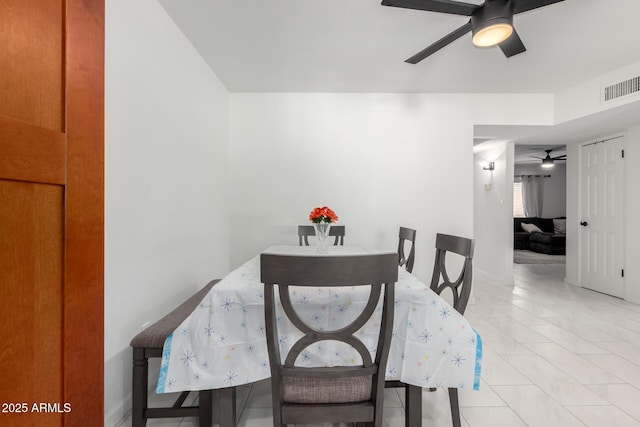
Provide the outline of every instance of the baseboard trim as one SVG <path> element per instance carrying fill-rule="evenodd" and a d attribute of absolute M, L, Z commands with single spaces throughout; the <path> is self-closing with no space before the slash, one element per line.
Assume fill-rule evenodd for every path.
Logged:
<path fill-rule="evenodd" d="M 131 394 L 123 402 L 119 407 L 111 410 L 105 414 L 104 426 L 110 426 L 119 427 L 122 425 L 130 418 L 131 412 L 130 404 L 125 404 L 124 402 L 130 403 L 131 399 Z M 130 406 L 127 410 L 126 406 Z"/>
<path fill-rule="evenodd" d="M 564 283 L 574 286 L 578 287 L 582 287 L 580 283 L 577 282 L 579 281 L 573 280 L 573 279 L 566 276 L 564 278 Z"/>

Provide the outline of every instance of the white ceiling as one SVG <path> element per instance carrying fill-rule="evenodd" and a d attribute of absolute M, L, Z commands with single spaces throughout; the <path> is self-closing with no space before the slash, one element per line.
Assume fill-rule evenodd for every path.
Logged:
<path fill-rule="evenodd" d="M 381 6 L 379 0 L 159 0 L 230 92 L 405 92 L 512 93 L 552 93 L 640 60 L 639 36 L 637 31 L 640 0 L 568 0 L 514 16 L 514 25 L 528 50 L 507 60 L 498 47 L 484 49 L 473 47 L 470 33 L 416 65 L 406 64 L 405 59 L 467 22 L 467 17 Z M 475 136 L 507 139 L 528 144 L 560 145 L 612 131 L 640 121 L 640 107 L 625 107 L 559 126 L 549 127 L 476 126 Z M 467 0 L 478 5 L 483 0 Z"/>
<path fill-rule="evenodd" d="M 640 60 L 637 30 L 640 0 L 569 0 L 517 15 L 513 22 L 528 50 L 507 60 L 498 47 L 482 49 L 472 46 L 470 33 L 416 65 L 404 63 L 406 59 L 468 21 L 468 17 L 382 6 L 377 0 L 159 0 L 225 85 L 232 92 L 460 92 L 465 93 L 552 92 Z M 468 0 L 478 5 L 482 0 Z"/>

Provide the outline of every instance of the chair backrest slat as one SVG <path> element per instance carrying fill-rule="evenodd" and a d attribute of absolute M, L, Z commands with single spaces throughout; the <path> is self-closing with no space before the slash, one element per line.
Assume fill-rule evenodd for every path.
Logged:
<path fill-rule="evenodd" d="M 329 229 L 329 236 L 335 237 L 333 245 L 336 246 L 338 245 L 343 246 L 344 244 L 345 228 L 344 224 L 339 226 L 335 225 Z"/>
<path fill-rule="evenodd" d="M 310 225 L 299 225 L 298 228 L 299 246 L 309 246 L 308 236 L 315 236 L 315 230 L 314 226 Z M 332 225 L 329 230 L 329 236 L 334 238 L 333 246 L 344 245 L 345 227 L 344 225 Z"/>
<path fill-rule="evenodd" d="M 345 256 L 320 256 L 278 255 L 277 254 L 261 254 L 261 278 L 263 283 L 281 283 L 299 286 L 328 287 L 362 285 L 369 285 L 373 283 L 394 283 L 397 279 L 397 254 L 393 253 L 394 261 L 394 269 L 386 263 L 389 253 Z"/>
<path fill-rule="evenodd" d="M 416 230 L 404 227 L 400 227 L 399 232 L 398 259 L 398 265 L 405 268 L 407 271 L 411 273 L 413 268 L 415 256 L 415 246 Z M 404 251 L 406 241 L 411 242 L 410 252 L 407 258 Z"/>
<path fill-rule="evenodd" d="M 472 281 L 472 263 L 474 248 L 474 240 L 461 237 L 438 233 L 436 237 L 436 252 L 434 268 L 430 288 L 439 295 L 446 289 L 451 290 L 453 297 L 453 302 L 454 308 L 463 315 L 470 296 Z M 451 281 L 446 265 L 446 256 L 448 252 L 454 253 L 464 257 L 463 265 L 456 279 Z"/>
<path fill-rule="evenodd" d="M 315 231 L 313 226 L 307 225 L 299 225 L 298 228 L 299 246 L 309 246 L 308 237 L 309 236 L 315 236 Z"/>

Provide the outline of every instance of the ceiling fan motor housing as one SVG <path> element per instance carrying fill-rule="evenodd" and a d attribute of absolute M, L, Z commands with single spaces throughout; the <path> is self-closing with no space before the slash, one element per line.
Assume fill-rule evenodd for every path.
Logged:
<path fill-rule="evenodd" d="M 456 0 L 382 0 L 382 5 L 418 10 L 465 16 L 471 17 L 466 23 L 425 48 L 405 61 L 411 64 L 416 64 L 431 55 L 472 31 L 472 41 L 475 46 L 484 47 L 498 46 L 507 59 L 513 56 L 526 52 L 526 48 L 517 32 L 513 26 L 513 15 L 525 12 L 564 1 L 565 0 L 486 0 L 481 4 L 477 4 Z"/>
<path fill-rule="evenodd" d="M 474 36 L 480 31 L 488 27 L 500 24 L 505 24 L 513 28 L 513 6 L 511 1 L 507 0 L 487 0 L 482 6 L 475 10 L 471 16 L 472 34 Z"/>

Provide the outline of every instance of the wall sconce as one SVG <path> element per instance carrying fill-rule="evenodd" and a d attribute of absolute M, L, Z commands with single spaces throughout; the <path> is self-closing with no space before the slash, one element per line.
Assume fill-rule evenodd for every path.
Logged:
<path fill-rule="evenodd" d="M 483 170 L 493 171 L 495 167 L 495 166 L 494 162 L 488 162 L 488 164 L 487 165 L 483 167 Z"/>

